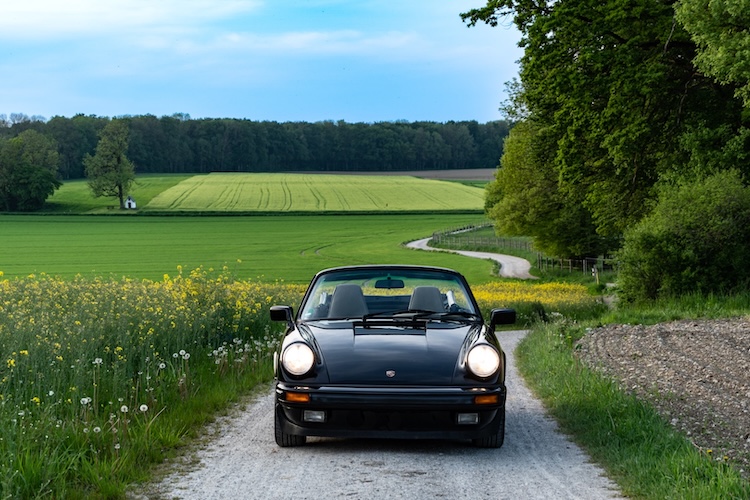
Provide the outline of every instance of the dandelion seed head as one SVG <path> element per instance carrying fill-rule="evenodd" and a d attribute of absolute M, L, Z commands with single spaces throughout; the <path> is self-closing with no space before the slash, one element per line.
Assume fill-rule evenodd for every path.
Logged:
<path fill-rule="evenodd" d="M 120 412 L 125 413 L 127 413 L 129 410 L 127 406 L 126 405 L 122 405 L 120 409 Z"/>
<path fill-rule="evenodd" d="M 148 406 L 145 404 L 141 404 L 143 405 L 140 405 L 139 409 L 141 412 L 145 412 L 148 411 Z"/>

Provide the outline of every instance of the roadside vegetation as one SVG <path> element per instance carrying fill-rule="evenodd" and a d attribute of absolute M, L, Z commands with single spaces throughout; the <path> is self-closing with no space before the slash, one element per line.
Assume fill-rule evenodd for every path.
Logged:
<path fill-rule="evenodd" d="M 682 319 L 713 319 L 750 315 L 750 293 L 725 294 L 696 292 L 654 300 L 618 301 L 614 284 L 617 275 L 612 272 L 600 275 L 600 285 L 595 284 L 593 276 L 579 272 L 557 271 L 550 273 L 532 267 L 532 274 L 541 278 L 533 283 L 510 280 L 511 286 L 500 288 L 498 282 L 472 287 L 487 309 L 512 303 L 519 311 L 519 326 L 529 327 L 530 332 L 520 345 L 516 353 L 520 370 L 529 385 L 564 431 L 588 452 L 594 461 L 602 466 L 628 497 L 650 499 L 705 499 L 741 499 L 750 497 L 750 484 L 730 462 L 699 449 L 647 404 L 621 390 L 615 382 L 588 368 L 576 355 L 576 343 L 592 328 L 607 324 L 651 324 Z M 529 258 L 529 252 L 509 246 L 492 248 L 453 244 L 454 249 L 491 251 Z M 534 300 L 514 300 L 529 292 L 534 293 Z M 486 230 L 479 229 L 476 234 L 486 236 Z M 564 289 L 571 293 L 558 295 Z"/>

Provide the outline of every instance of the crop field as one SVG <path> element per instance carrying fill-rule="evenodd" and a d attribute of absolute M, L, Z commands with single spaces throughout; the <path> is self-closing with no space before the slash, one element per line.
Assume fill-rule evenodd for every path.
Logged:
<path fill-rule="evenodd" d="M 0 247 L 0 279 L 44 273 L 69 279 L 76 275 L 160 279 L 165 274 L 173 275 L 179 265 L 188 270 L 200 267 L 221 269 L 226 265 L 237 277 L 272 281 L 279 279 L 300 283 L 307 282 L 319 269 L 340 265 L 371 263 L 401 263 L 435 265 L 457 268 L 475 282 L 491 281 L 492 263 L 451 254 L 410 250 L 402 246 L 403 242 L 430 236 L 432 232 L 476 221 L 477 216 L 454 214 L 423 215 L 413 214 L 384 214 L 380 215 L 335 215 L 219 216 L 188 217 L 184 216 L 142 216 L 128 217 L 106 216 L 0 216 L 3 243 Z"/>
<path fill-rule="evenodd" d="M 188 178 L 157 195 L 144 208 L 155 211 L 210 212 L 370 212 L 427 211 L 482 210 L 484 190 L 459 183 L 405 176 L 349 175 L 267 173 L 261 174 L 233 173 L 213 173 L 208 175 L 198 175 Z"/>

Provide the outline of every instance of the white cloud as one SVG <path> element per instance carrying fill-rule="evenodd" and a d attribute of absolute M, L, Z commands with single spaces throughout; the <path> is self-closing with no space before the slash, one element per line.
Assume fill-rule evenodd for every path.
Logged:
<path fill-rule="evenodd" d="M 220 19 L 236 14 L 255 10 L 262 4 L 259 0 L 67 0 L 23 0 L 4 7 L 0 21 L 0 38 L 12 39 L 45 40 L 61 37 L 85 37 L 161 28 L 194 26 L 212 19 Z"/>

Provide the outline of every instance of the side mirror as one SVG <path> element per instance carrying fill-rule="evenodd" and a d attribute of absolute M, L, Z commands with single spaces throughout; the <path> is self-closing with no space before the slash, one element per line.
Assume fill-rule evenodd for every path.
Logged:
<path fill-rule="evenodd" d="M 505 325 L 514 324 L 516 321 L 516 311 L 513 309 L 494 309 L 491 311 L 490 322 L 490 328 L 494 330 L 498 325 Z"/>
<path fill-rule="evenodd" d="M 292 323 L 293 314 L 292 307 L 284 305 L 278 305 L 270 307 L 270 318 L 272 321 Z"/>

